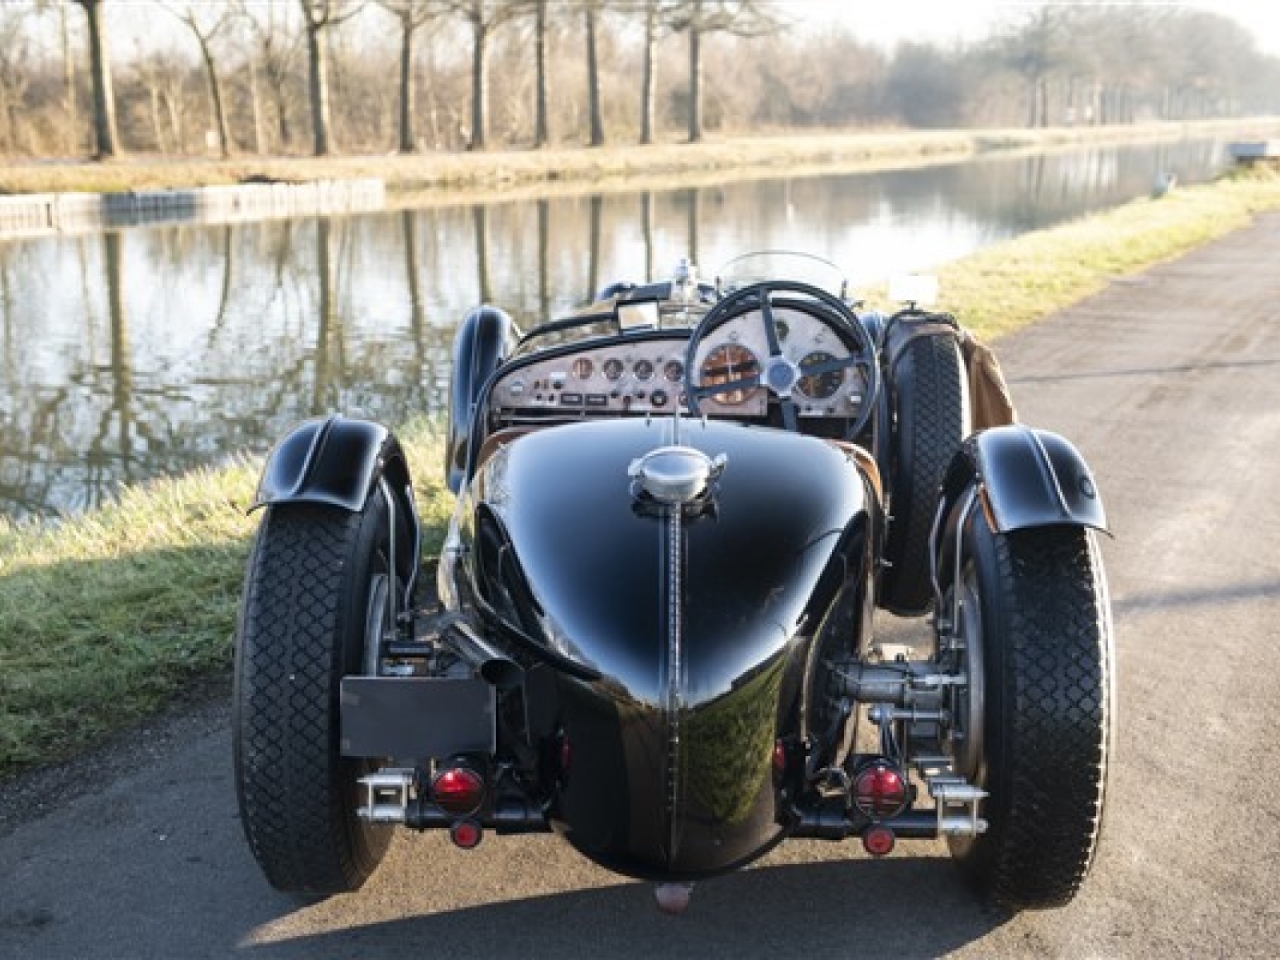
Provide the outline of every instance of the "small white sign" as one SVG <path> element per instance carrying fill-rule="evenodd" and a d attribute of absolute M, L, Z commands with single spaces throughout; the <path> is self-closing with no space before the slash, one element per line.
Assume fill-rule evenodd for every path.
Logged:
<path fill-rule="evenodd" d="M 938 278 L 934 275 L 912 274 L 901 274 L 891 277 L 889 284 L 889 298 L 895 302 L 927 307 L 934 305 L 938 297 Z"/>

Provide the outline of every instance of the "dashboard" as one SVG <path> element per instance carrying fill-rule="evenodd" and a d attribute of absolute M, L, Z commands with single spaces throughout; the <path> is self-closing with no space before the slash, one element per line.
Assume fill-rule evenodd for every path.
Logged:
<path fill-rule="evenodd" d="M 502 418 L 559 415 L 576 416 L 670 413 L 677 404 L 683 404 L 688 374 L 686 368 L 687 330 L 677 335 L 617 337 L 572 352 L 557 350 L 555 356 L 517 360 L 495 384 L 490 395 L 490 409 Z M 793 395 L 800 417 L 855 417 L 865 395 L 865 380 L 856 366 L 804 376 L 805 367 L 849 359 L 852 351 L 831 328 L 804 310 L 775 306 L 773 310 L 781 353 L 801 370 Z M 694 359 L 702 386 L 728 383 L 761 376 L 770 351 L 761 314 L 752 310 L 723 324 L 706 337 Z M 711 416 L 762 418 L 767 414 L 769 395 L 764 386 L 717 393 L 700 401 L 704 412 Z"/>

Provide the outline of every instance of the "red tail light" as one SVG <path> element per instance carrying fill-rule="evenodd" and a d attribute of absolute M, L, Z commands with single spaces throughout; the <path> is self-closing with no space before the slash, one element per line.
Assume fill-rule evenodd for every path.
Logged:
<path fill-rule="evenodd" d="M 862 836 L 862 843 L 868 854 L 879 857 L 887 855 L 893 850 L 895 843 L 895 836 L 892 830 L 882 825 L 875 825 L 867 829 Z"/>
<path fill-rule="evenodd" d="M 483 833 L 481 826 L 468 818 L 455 822 L 450 829 L 451 840 L 460 848 L 465 849 L 472 849 L 480 843 Z"/>
<path fill-rule="evenodd" d="M 872 763 L 859 772 L 854 780 L 853 801 L 858 810 L 873 820 L 887 819 L 896 816 L 907 805 L 908 789 L 904 775 L 897 767 L 886 761 L 880 760 Z"/>
<path fill-rule="evenodd" d="M 447 813 L 462 816 L 475 812 L 483 804 L 485 793 L 484 781 L 476 771 L 464 766 L 454 766 L 442 770 L 435 778 L 431 786 L 431 794 L 433 802 Z"/>
<path fill-rule="evenodd" d="M 786 771 L 788 763 L 788 755 L 786 746 L 782 740 L 778 739 L 774 745 L 772 755 L 772 766 L 775 774 L 782 775 Z"/>

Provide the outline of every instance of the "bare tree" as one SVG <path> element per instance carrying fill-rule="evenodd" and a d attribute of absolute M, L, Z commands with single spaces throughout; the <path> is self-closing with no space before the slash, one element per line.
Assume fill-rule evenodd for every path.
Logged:
<path fill-rule="evenodd" d="M 94 160 L 114 159 L 121 151 L 117 130 L 115 102 L 112 86 L 112 76 L 102 11 L 105 0 L 75 0 L 85 11 L 87 20 L 94 109 Z"/>
<path fill-rule="evenodd" d="M 24 29 L 23 14 L 16 11 L 0 9 L 0 145 L 7 151 L 22 151 L 30 148 L 23 140 L 24 126 L 18 122 L 31 74 L 30 41 Z"/>
<path fill-rule="evenodd" d="M 547 59 L 548 28 L 547 24 L 548 0 L 534 0 L 535 18 L 534 43 L 535 51 L 535 126 L 534 143 L 535 147 L 543 147 L 549 142 Z"/>
<path fill-rule="evenodd" d="M 217 132 L 220 154 L 224 159 L 230 156 L 231 148 L 228 119 L 221 82 L 215 61 L 212 43 L 218 35 L 226 32 L 238 12 L 234 6 L 193 2 L 180 3 L 164 0 L 161 5 L 188 28 L 197 40 L 206 74 Z"/>
<path fill-rule="evenodd" d="M 655 133 L 655 115 L 658 42 L 663 25 L 662 10 L 662 0 L 644 0 L 643 11 L 645 19 L 643 73 L 641 103 L 641 125 L 640 142 L 647 145 L 654 143 Z"/>
<path fill-rule="evenodd" d="M 365 0 L 298 0 L 303 15 L 308 54 L 309 74 L 309 91 L 313 136 L 313 151 L 316 156 L 326 156 L 333 152 L 331 129 L 326 38 L 325 34 L 330 29 L 350 19 L 363 9 Z"/>
<path fill-rule="evenodd" d="M 527 0 L 443 0 L 451 12 L 463 18 L 470 27 L 472 35 L 472 72 L 471 127 L 468 149 L 481 150 L 486 147 L 488 119 L 488 77 L 487 48 L 493 31 L 502 24 L 529 10 Z"/>
<path fill-rule="evenodd" d="M 286 150 L 292 145 L 292 130 L 289 122 L 290 110 L 290 81 L 300 49 L 301 33 L 289 30 L 288 8 L 276 3 L 260 5 L 238 0 L 238 5 L 248 26 L 255 50 L 251 59 L 251 75 L 252 93 L 257 97 L 256 76 L 259 68 L 264 78 L 266 89 L 274 109 L 276 130 L 280 148 Z M 265 19 L 257 14 L 265 14 Z"/>
<path fill-rule="evenodd" d="M 601 101 L 600 80 L 597 57 L 597 31 L 600 8 L 600 0 L 583 0 L 583 7 L 586 47 L 590 136 L 590 145 L 595 147 L 604 145 L 604 134 Z"/>
<path fill-rule="evenodd" d="M 161 153 L 181 153 L 186 149 L 182 104 L 182 92 L 187 70 L 172 51 L 153 50 L 133 63 L 134 83 L 141 86 L 147 93 L 151 131 L 155 149 Z"/>
<path fill-rule="evenodd" d="M 672 29 L 678 32 L 689 32 L 689 80 L 688 137 L 690 142 L 697 142 L 703 139 L 703 86 L 702 39 L 705 34 L 724 32 L 744 38 L 762 36 L 780 28 L 783 22 L 765 0 L 673 0 L 663 4 L 663 11 Z"/>
<path fill-rule="evenodd" d="M 416 32 L 427 23 L 446 12 L 447 8 L 437 0 L 378 0 L 379 4 L 397 19 L 401 32 L 400 70 L 399 77 L 399 153 L 411 153 L 417 150 L 417 140 L 414 130 L 415 106 L 413 76 L 414 44 Z"/>
<path fill-rule="evenodd" d="M 1033 9 L 1023 15 L 1002 38 L 1004 58 L 1011 70 L 1023 79 L 1027 86 L 1028 104 L 1027 127 L 1043 127 L 1049 125 L 1048 85 L 1050 77 L 1065 66 L 1067 58 L 1066 48 L 1068 35 L 1067 26 L 1071 8 L 1045 5 Z"/>

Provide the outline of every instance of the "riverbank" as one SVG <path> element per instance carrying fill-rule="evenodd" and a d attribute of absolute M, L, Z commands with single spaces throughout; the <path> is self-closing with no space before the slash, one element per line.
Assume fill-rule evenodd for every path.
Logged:
<path fill-rule="evenodd" d="M 215 470 L 198 471 L 125 492 L 117 504 L 52 525 L 16 524 L 0 519 L 0 777 L 75 753 L 179 697 L 194 678 L 225 677 L 230 673 L 233 630 L 245 558 L 256 519 L 245 516 L 260 464 L 246 461 Z M 1280 207 L 1280 175 L 1261 172 L 1206 186 L 1178 190 L 1159 200 L 1145 200 L 992 248 L 941 269 L 942 306 L 985 337 L 994 338 L 1092 294 L 1114 280 L 1170 258 L 1246 224 L 1255 213 Z M 418 422 L 403 430 L 426 529 L 428 555 L 437 552 L 452 502 L 439 480 L 442 451 L 438 425 Z"/>
<path fill-rule="evenodd" d="M 380 178 L 393 195 L 465 189 L 503 190 L 533 183 L 596 182 L 643 176 L 656 177 L 725 170 L 770 169 L 787 172 L 814 167 L 839 170 L 899 161 L 968 157 L 977 154 L 1088 144 L 1172 140 L 1210 135 L 1252 140 L 1280 132 L 1280 118 L 1263 117 L 1176 124 L 1144 124 L 1101 127 L 1068 127 L 1028 130 L 881 131 L 723 138 L 695 144 L 671 142 L 652 145 L 618 144 L 599 148 L 565 147 L 538 150 L 341 157 L 237 157 L 232 159 L 132 157 L 106 162 L 8 160 L 0 168 L 0 193 L 118 192 L 133 190 L 160 190 L 254 182 L 330 180 Z"/>

